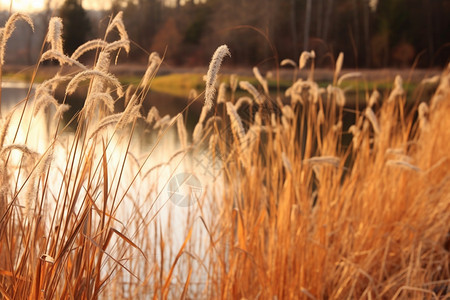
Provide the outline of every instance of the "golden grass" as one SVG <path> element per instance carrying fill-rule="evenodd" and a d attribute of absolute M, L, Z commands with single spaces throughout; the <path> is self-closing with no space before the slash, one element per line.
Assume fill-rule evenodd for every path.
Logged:
<path fill-rule="evenodd" d="M 51 112 L 36 115 L 32 92 L 2 119 L 0 167 L 0 293 L 4 299 L 136 299 L 256 299 L 416 299 L 448 297 L 450 282 L 450 117 L 450 68 L 443 71 L 436 94 L 427 102 L 406 110 L 401 78 L 396 78 L 395 88 L 389 96 L 375 101 L 367 95 L 368 106 L 365 111 L 354 111 L 356 123 L 348 129 L 344 121 L 343 91 L 339 87 L 339 65 L 334 76 L 334 84 L 325 90 L 313 82 L 313 65 L 308 78 L 293 82 L 286 99 L 271 99 L 266 81 L 256 68 L 254 72 L 262 86 L 249 88 L 253 97 L 237 103 L 233 96 L 238 83 L 234 75 L 228 88 L 222 84 L 211 112 L 204 109 L 193 138 L 189 138 L 184 122 L 191 102 L 203 100 L 203 94 L 196 96 L 178 116 L 164 120 L 154 108 L 144 131 L 139 128 L 143 102 L 161 61 L 152 53 L 144 84 L 133 90 L 128 90 L 125 110 L 114 115 L 112 109 L 125 90 L 108 70 L 111 59 L 121 49 L 128 52 L 129 42 L 119 13 L 111 22 L 107 33 L 118 29 L 121 39 L 115 42 L 97 41 L 81 46 L 74 59 L 62 54 L 58 33 L 48 38 L 52 48 L 46 55 L 60 61 L 62 81 L 49 79 L 37 95 L 48 97 L 56 107 L 60 108 L 52 98 L 58 85 L 66 87 L 68 95 L 79 85 L 89 85 L 85 106 L 70 122 L 76 125 L 76 133 L 69 134 L 58 113 L 55 121 Z M 164 191 L 170 179 L 181 172 L 194 173 L 202 182 L 201 195 L 193 205 L 184 207 L 174 205 Z M 81 65 L 78 72 L 65 74 L 67 65 L 79 65 L 77 58 L 95 47 L 98 59 L 92 66 Z M 313 60 L 315 56 L 305 52 L 300 64 L 303 68 L 307 58 Z M 181 139 L 180 145 L 174 142 L 175 122 Z M 152 137 L 154 141 L 150 149 L 139 146 Z M 196 160 L 206 158 L 206 168 L 200 169 Z M 203 175 L 204 170 L 216 176 Z"/>

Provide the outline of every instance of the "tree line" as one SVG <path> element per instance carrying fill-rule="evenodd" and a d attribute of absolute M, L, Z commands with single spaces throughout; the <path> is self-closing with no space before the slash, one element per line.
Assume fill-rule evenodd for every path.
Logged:
<path fill-rule="evenodd" d="M 345 66 L 358 68 L 375 67 L 411 67 L 414 63 L 419 67 L 443 66 L 448 62 L 450 55 L 450 20 L 450 2 L 445 0 L 242 0 L 184 0 L 172 0 L 169 4 L 168 0 L 114 0 L 110 14 L 114 14 L 122 10 L 129 35 L 136 46 L 128 59 L 143 60 L 147 56 L 145 52 L 157 51 L 165 54 L 166 61 L 176 64 L 191 65 L 205 65 L 216 47 L 225 43 L 229 46 L 233 56 L 233 63 L 240 65 L 254 65 L 274 62 L 284 58 L 297 59 L 302 50 L 314 50 L 316 54 L 316 65 L 320 67 L 334 66 L 334 59 L 339 52 L 345 52 Z M 77 0 L 66 0 L 61 10 L 64 20 L 69 24 L 68 7 L 78 10 L 78 17 L 72 19 L 87 22 L 80 14 L 81 3 Z M 65 27 L 75 27 L 78 33 L 82 29 L 88 32 L 89 28 L 83 28 L 76 24 L 69 25 Z M 81 42 L 68 36 L 65 41 Z"/>

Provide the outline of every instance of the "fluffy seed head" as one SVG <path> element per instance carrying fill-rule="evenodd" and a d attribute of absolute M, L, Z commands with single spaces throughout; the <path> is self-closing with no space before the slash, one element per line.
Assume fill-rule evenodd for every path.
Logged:
<path fill-rule="evenodd" d="M 285 59 L 281 61 L 280 66 L 285 66 L 290 65 L 294 67 L 295 69 L 297 66 L 297 64 L 291 59 Z"/>
<path fill-rule="evenodd" d="M 51 49 L 59 52 L 63 53 L 63 42 L 62 38 L 63 26 L 63 22 L 61 18 L 57 17 L 52 17 L 49 23 L 48 33 L 47 37 L 47 41 L 51 43 Z"/>
<path fill-rule="evenodd" d="M 266 94 L 269 94 L 268 82 L 267 81 L 261 74 L 258 68 L 255 66 L 253 69 L 253 73 L 256 78 L 262 86 Z"/>
<path fill-rule="evenodd" d="M 239 83 L 239 87 L 244 90 L 245 90 L 251 94 L 256 102 L 258 103 L 256 104 L 262 105 L 263 103 L 263 99 L 261 95 L 257 90 L 250 82 L 246 81 L 240 81 Z"/>
<path fill-rule="evenodd" d="M 223 59 L 226 55 L 231 56 L 228 47 L 225 45 L 221 45 L 223 46 L 218 47 L 213 56 L 210 63 L 206 78 L 205 102 L 205 106 L 209 109 L 211 109 L 213 105 L 213 101 L 215 94 L 215 85 L 217 77 L 217 74 L 221 65 Z"/>
<path fill-rule="evenodd" d="M 34 32 L 34 27 L 32 19 L 27 15 L 22 13 L 14 13 L 8 20 L 5 25 L 5 27 L 0 30 L 0 64 L 2 65 L 4 64 L 4 60 L 6 45 L 8 40 L 11 36 L 15 28 L 15 23 L 19 20 L 21 19 L 28 23 L 31 27 Z"/>
<path fill-rule="evenodd" d="M 244 143 L 245 137 L 245 131 L 243 126 L 242 121 L 235 108 L 233 104 L 229 102 L 226 103 L 227 112 L 230 118 L 231 122 L 231 127 L 233 131 L 239 140 L 241 144 Z"/>
<path fill-rule="evenodd" d="M 128 35 L 125 29 L 125 27 L 123 21 L 123 12 L 119 12 L 111 22 L 108 26 L 107 30 L 106 31 L 106 35 L 109 34 L 115 27 L 119 32 L 120 38 L 123 40 L 129 40 Z"/>
<path fill-rule="evenodd" d="M 374 90 L 371 95 L 369 99 L 368 104 L 369 107 L 373 107 L 378 101 L 381 95 L 380 94 L 377 90 Z"/>
<path fill-rule="evenodd" d="M 307 51 L 303 51 L 300 56 L 299 61 L 299 69 L 303 69 L 304 68 L 306 64 L 309 59 L 314 59 L 315 57 L 315 52 L 313 51 L 309 52 Z"/>
<path fill-rule="evenodd" d="M 344 57 L 344 56 L 343 52 L 340 52 L 336 61 L 335 75 L 336 79 L 339 74 L 342 68 Z"/>
<path fill-rule="evenodd" d="M 365 111 L 365 115 L 368 119 L 372 125 L 373 128 L 376 134 L 379 134 L 381 130 L 380 127 L 379 123 L 376 117 L 374 112 L 373 111 L 370 107 L 367 107 Z"/>

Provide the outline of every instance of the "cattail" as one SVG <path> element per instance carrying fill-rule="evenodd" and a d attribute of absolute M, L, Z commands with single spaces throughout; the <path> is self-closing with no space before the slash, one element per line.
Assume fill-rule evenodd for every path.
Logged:
<path fill-rule="evenodd" d="M 376 117 L 373 111 L 370 107 L 367 107 L 365 110 L 365 115 L 368 119 L 372 125 L 373 128 L 376 134 L 378 134 L 381 132 L 380 127 L 380 126 Z"/>
<path fill-rule="evenodd" d="M 178 114 L 177 119 L 177 128 L 180 141 L 180 143 L 183 149 L 187 149 L 187 131 L 184 123 L 183 116 L 182 114 Z"/>
<path fill-rule="evenodd" d="M 222 82 L 221 84 L 220 82 L 218 93 L 217 99 L 217 103 L 225 103 L 226 101 L 226 83 Z"/>
<path fill-rule="evenodd" d="M 285 66 L 290 65 L 294 67 L 295 69 L 297 66 L 297 64 L 291 59 L 285 59 L 281 61 L 280 66 Z"/>
<path fill-rule="evenodd" d="M 210 63 L 206 78 L 205 102 L 205 106 L 209 109 L 211 109 L 213 105 L 213 101 L 215 93 L 215 85 L 217 77 L 218 72 L 223 59 L 226 55 L 231 56 L 228 47 L 225 45 L 221 45 L 223 46 L 218 47 L 213 56 Z"/>
<path fill-rule="evenodd" d="M 309 59 L 314 59 L 315 57 L 315 52 L 313 51 L 309 52 L 307 51 L 303 51 L 300 56 L 299 61 L 299 68 L 300 70 L 304 68 L 306 64 Z"/>
<path fill-rule="evenodd" d="M 51 49 L 58 52 L 63 53 L 63 41 L 62 37 L 63 29 L 63 21 L 61 18 L 57 17 L 53 17 L 50 19 L 48 31 L 47 40 L 51 45 Z"/>
<path fill-rule="evenodd" d="M 66 90 L 66 94 L 69 95 L 73 94 L 77 88 L 79 83 L 84 80 L 89 79 L 94 76 L 99 77 L 110 83 L 110 84 L 116 88 L 117 93 L 119 97 L 123 95 L 123 89 L 120 83 L 116 77 L 110 74 L 103 72 L 95 70 L 88 70 L 81 72 L 74 76 L 67 86 Z"/>
<path fill-rule="evenodd" d="M 96 39 L 87 42 L 81 45 L 75 50 L 71 56 L 72 59 L 76 60 L 85 53 L 89 51 L 94 50 L 100 48 L 104 48 L 109 44 L 105 41 L 100 39 Z"/>
<path fill-rule="evenodd" d="M 250 82 L 246 81 L 241 81 L 240 80 L 239 85 L 240 88 L 245 90 L 251 94 L 256 102 L 258 103 L 256 104 L 262 105 L 264 101 L 261 95 L 257 90 Z"/>
<path fill-rule="evenodd" d="M 19 20 L 21 19 L 28 23 L 34 32 L 34 27 L 32 19 L 27 15 L 22 13 L 14 13 L 8 20 L 5 25 L 5 27 L 0 30 L 0 64 L 3 65 L 4 63 L 5 51 L 7 42 L 10 37 L 15 29 L 15 23 Z"/>
<path fill-rule="evenodd" d="M 264 78 L 263 77 L 260 72 L 257 66 L 253 67 L 253 73 L 256 78 L 262 86 L 264 90 L 264 91 L 267 95 L 269 94 L 268 81 Z"/>
<path fill-rule="evenodd" d="M 245 132 L 241 119 L 232 103 L 228 102 L 226 104 L 227 112 L 230 118 L 231 122 L 231 127 L 235 135 L 239 140 L 241 144 L 243 144 L 245 139 Z"/>

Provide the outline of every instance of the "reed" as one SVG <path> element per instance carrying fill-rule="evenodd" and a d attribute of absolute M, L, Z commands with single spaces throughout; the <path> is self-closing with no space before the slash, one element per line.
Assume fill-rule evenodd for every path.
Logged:
<path fill-rule="evenodd" d="M 338 56 L 333 84 L 323 90 L 314 79 L 314 62 L 307 79 L 297 79 L 297 72 L 316 54 L 304 51 L 298 64 L 288 59 L 281 63 L 295 66 L 293 81 L 282 101 L 270 101 L 267 83 L 257 69 L 253 70 L 264 92 L 231 75 L 228 94 L 225 83 L 220 83 L 217 109 L 212 110 L 220 64 L 229 51 L 227 45 L 220 46 L 213 55 L 206 79 L 205 102 L 190 139 L 188 121 L 190 105 L 199 98 L 196 91 L 189 97 L 187 107 L 174 116 L 160 114 L 154 106 L 145 115 L 143 101 L 163 60 L 155 52 L 149 55 L 148 69 L 137 88 L 126 88 L 109 69 L 112 59 L 120 51 L 129 51 L 130 43 L 120 12 L 107 27 L 106 35 L 114 30 L 120 32 L 118 41 L 94 40 L 83 45 L 70 58 L 62 52 L 59 19 L 52 19 L 46 41 L 51 47 L 39 60 L 57 58 L 62 65 L 78 65 L 73 73 L 63 75 L 63 70 L 43 83 L 31 96 L 34 102 L 22 101 L 1 120 L 0 144 L 0 295 L 6 299 L 172 299 L 176 298 L 205 299 L 426 299 L 448 297 L 450 282 L 449 233 L 450 225 L 450 130 L 450 67 L 442 72 L 436 92 L 427 103 L 415 103 L 410 111 L 405 108 L 406 96 L 401 78 L 396 77 L 392 91 L 384 97 L 377 91 L 366 91 L 367 106 L 355 112 L 355 123 L 350 125 L 343 118 L 347 98 L 340 83 L 359 74 L 342 74 L 343 53 Z M 60 116 L 67 107 L 66 98 L 58 99 L 54 93 L 57 86 L 65 87 L 67 95 L 78 91 L 81 82 L 89 82 L 84 108 L 65 124 Z M 97 60 L 89 67 L 78 61 L 82 54 L 98 50 Z M 37 113 L 47 105 L 55 105 L 56 112 Z M 239 85 L 245 94 L 235 101 L 235 92 Z M 53 116 L 57 126 L 43 125 Z M 124 111 L 119 111 L 118 100 L 126 102 Z"/>

